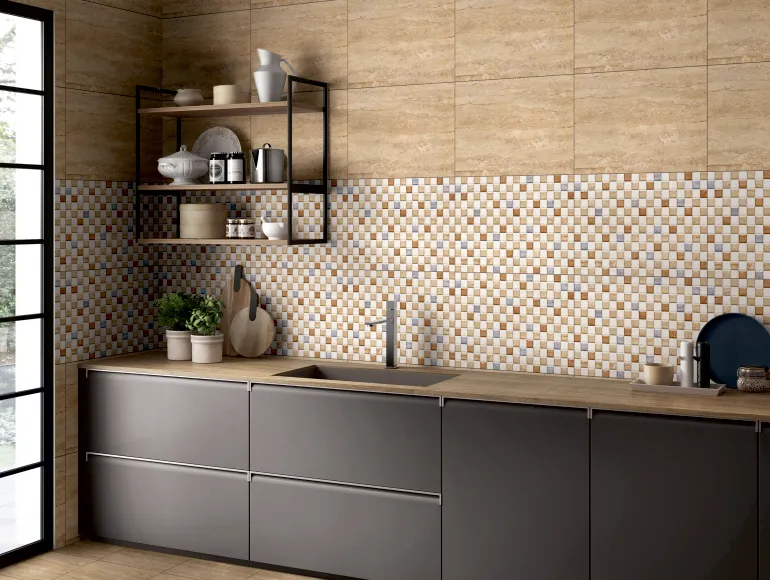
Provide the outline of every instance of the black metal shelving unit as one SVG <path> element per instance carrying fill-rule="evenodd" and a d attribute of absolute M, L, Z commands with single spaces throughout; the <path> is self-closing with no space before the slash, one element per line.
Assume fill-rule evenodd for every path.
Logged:
<path fill-rule="evenodd" d="M 136 85 L 136 129 L 135 144 L 136 164 L 135 197 L 135 237 L 142 243 L 142 225 L 141 212 L 142 198 L 146 196 L 171 195 L 175 198 L 177 238 L 151 241 L 155 244 L 179 244 L 204 242 L 187 242 L 179 237 L 179 208 L 185 189 L 165 186 L 142 186 L 141 181 L 141 115 L 150 113 L 157 116 L 176 118 L 176 150 L 181 149 L 182 123 L 183 118 L 198 118 L 206 116 L 247 116 L 253 108 L 269 107 L 271 111 L 253 114 L 285 114 L 287 118 L 287 180 L 285 186 L 288 198 L 288 210 L 287 223 L 289 235 L 286 245 L 301 245 L 324 244 L 328 242 L 329 202 L 328 168 L 329 158 L 329 94 L 328 83 L 289 75 L 287 101 L 283 103 L 224 106 L 208 106 L 173 108 L 141 109 L 142 98 L 152 95 L 175 95 L 177 91 L 142 85 Z M 321 107 L 316 108 L 303 106 L 299 107 L 301 114 L 322 113 L 322 184 L 295 182 L 293 178 L 293 118 L 295 114 L 294 94 L 295 86 L 300 84 L 321 88 L 323 99 Z M 323 196 L 322 237 L 310 239 L 298 239 L 293 237 L 293 200 L 295 194 L 313 194 Z M 213 191 L 222 190 L 283 190 L 280 184 L 247 184 L 240 186 L 229 185 L 225 187 L 212 186 L 203 188 L 197 186 L 195 190 Z M 206 243 L 218 243 L 224 245 L 239 245 L 238 239 L 206 240 Z M 254 246 L 260 242 L 251 241 Z M 211 114 L 206 115 L 207 107 Z"/>

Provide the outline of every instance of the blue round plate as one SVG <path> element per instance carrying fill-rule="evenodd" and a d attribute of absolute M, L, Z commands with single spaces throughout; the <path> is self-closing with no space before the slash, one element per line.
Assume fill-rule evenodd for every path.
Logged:
<path fill-rule="evenodd" d="M 743 314 L 735 313 L 730 313 L 717 316 L 709 321 L 700 331 L 697 338 L 697 342 L 708 342 L 710 346 L 710 366 L 713 382 L 722 383 L 732 388 L 737 388 L 737 371 L 740 366 L 752 365 L 759 366 L 770 366 L 770 332 L 759 322 L 753 318 Z"/>

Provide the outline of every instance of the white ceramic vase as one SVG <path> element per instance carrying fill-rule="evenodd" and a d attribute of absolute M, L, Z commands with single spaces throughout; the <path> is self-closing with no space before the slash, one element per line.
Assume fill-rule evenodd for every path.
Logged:
<path fill-rule="evenodd" d="M 192 356 L 191 331 L 178 331 L 166 330 L 167 356 L 168 360 L 183 361 L 191 360 Z"/>
<path fill-rule="evenodd" d="M 208 336 L 191 334 L 192 360 L 193 363 L 201 363 L 205 364 L 222 362 L 223 354 L 223 349 L 224 335 L 218 332 L 217 334 Z"/>
<path fill-rule="evenodd" d="M 260 102 L 276 102 L 281 101 L 283 95 L 286 82 L 287 74 L 281 66 L 281 63 L 285 63 L 291 71 L 294 76 L 298 75 L 293 66 L 284 58 L 280 55 L 264 49 L 257 49 L 258 56 L 260 60 L 260 65 L 253 73 L 255 83 Z"/>
<path fill-rule="evenodd" d="M 203 104 L 203 98 L 200 89 L 179 89 L 173 100 L 177 106 L 197 106 Z"/>

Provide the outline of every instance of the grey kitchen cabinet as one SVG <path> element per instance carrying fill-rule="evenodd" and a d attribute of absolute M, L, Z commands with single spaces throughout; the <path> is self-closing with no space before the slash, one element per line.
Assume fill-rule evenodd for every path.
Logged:
<path fill-rule="evenodd" d="M 759 531 L 759 580 L 770 580 L 770 424 L 763 424 L 759 443 L 760 447 L 759 458 L 759 502 L 760 508 Z"/>
<path fill-rule="evenodd" d="M 754 424 L 595 411 L 591 427 L 591 580 L 753 580 L 757 578 L 758 544 L 757 466 L 758 440 Z"/>
<path fill-rule="evenodd" d="M 82 392 L 81 412 L 87 419 L 80 447 L 86 451 L 199 465 L 248 470 L 248 391 L 245 383 L 90 371 Z"/>
<path fill-rule="evenodd" d="M 253 562 L 369 580 L 439 580 L 441 576 L 441 510 L 439 498 L 426 495 L 409 494 L 356 487 L 278 478 L 254 476 L 251 483 L 251 518 L 250 557 Z"/>
<path fill-rule="evenodd" d="M 88 521 L 81 523 L 81 530 L 95 537 L 144 544 L 229 558 L 247 560 L 249 551 L 249 486 L 246 474 L 221 470 L 198 468 L 130 459 L 89 455 L 87 462 L 87 489 L 81 501 L 89 500 Z"/>
<path fill-rule="evenodd" d="M 441 410 L 438 398 L 284 386 L 253 385 L 251 395 L 250 468 L 255 472 L 293 476 L 398 489 L 439 493 L 441 489 Z"/>
<path fill-rule="evenodd" d="M 487 580 L 509 580 L 515 578 L 559 580 L 587 580 L 589 576 L 589 422 L 586 410 L 552 408 L 510 404 L 450 400 L 445 401 L 443 417 L 442 463 L 443 467 L 442 528 L 444 580 L 467 580 L 472 577 Z"/>

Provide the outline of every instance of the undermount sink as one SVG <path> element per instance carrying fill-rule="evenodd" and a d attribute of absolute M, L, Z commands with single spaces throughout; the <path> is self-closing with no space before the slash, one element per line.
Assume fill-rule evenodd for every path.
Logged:
<path fill-rule="evenodd" d="M 421 372 L 416 372 L 405 370 L 391 369 L 351 368 L 326 365 L 313 365 L 280 373 L 275 376 L 292 377 L 332 381 L 371 383 L 421 387 L 433 385 L 457 376 L 457 374 Z"/>

